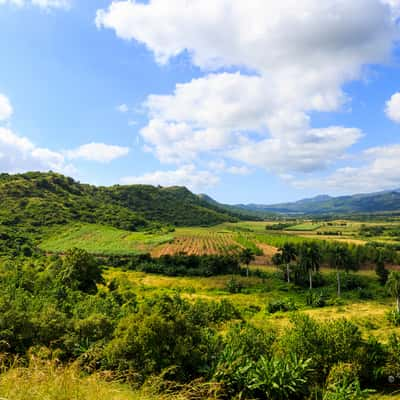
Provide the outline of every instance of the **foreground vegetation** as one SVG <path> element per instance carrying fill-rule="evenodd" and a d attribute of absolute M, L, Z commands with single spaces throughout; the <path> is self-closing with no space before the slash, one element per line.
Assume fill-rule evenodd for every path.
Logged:
<path fill-rule="evenodd" d="M 394 292 L 388 291 L 376 275 L 370 272 L 355 274 L 343 272 L 341 298 L 337 297 L 336 272 L 324 269 L 314 276 L 314 288 L 310 290 L 307 279 L 286 283 L 285 268 L 252 267 L 246 278 L 246 265 L 240 266 L 234 258 L 181 256 L 161 258 L 162 263 L 144 256 L 132 256 L 130 264 L 123 258 L 95 259 L 83 250 L 74 249 L 61 256 L 14 259 L 2 263 L 0 271 L 0 338 L 3 372 L 0 376 L 0 396 L 17 400 L 27 398 L 29 389 L 32 398 L 68 399 L 81 398 L 150 399 L 154 398 L 267 399 L 360 399 L 373 394 L 368 391 L 393 391 L 387 380 L 400 374 L 400 333 L 396 320 L 387 317 L 395 302 Z M 203 277 L 187 277 L 167 269 L 185 264 L 182 273 L 197 265 Z M 143 265 L 157 265 L 157 271 L 144 272 Z M 123 263 L 114 267 L 101 266 L 111 261 Z M 12 381 L 21 383 L 19 387 L 11 385 Z"/>

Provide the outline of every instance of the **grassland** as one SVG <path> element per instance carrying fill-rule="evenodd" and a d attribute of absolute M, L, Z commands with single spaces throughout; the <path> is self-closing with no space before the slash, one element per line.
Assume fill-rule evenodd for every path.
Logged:
<path fill-rule="evenodd" d="M 0 375 L 0 395 L 2 399 L 13 400 L 128 400 L 166 400 L 172 398 L 154 394 L 151 389 L 144 388 L 140 391 L 134 391 L 127 385 L 123 385 L 109 379 L 111 377 L 103 376 L 97 374 L 86 376 L 73 365 L 66 367 L 60 367 L 57 363 L 50 361 L 47 362 L 32 360 L 28 367 L 19 366 L 15 366 Z"/>
<path fill-rule="evenodd" d="M 174 237 L 170 234 L 149 234 L 141 232 L 130 232 L 106 226 L 90 224 L 78 224 L 76 225 L 70 225 L 66 227 L 52 232 L 48 239 L 41 243 L 40 248 L 46 252 L 55 253 L 62 253 L 71 248 L 76 247 L 81 248 L 93 254 L 100 255 L 130 255 L 148 252 L 155 247 L 161 244 L 173 241 Z"/>
<path fill-rule="evenodd" d="M 320 224 L 308 223 L 304 223 L 296 225 L 287 228 L 286 230 L 289 231 L 306 231 L 304 232 L 310 231 L 314 231 L 320 228 L 321 228 L 322 225 Z"/>

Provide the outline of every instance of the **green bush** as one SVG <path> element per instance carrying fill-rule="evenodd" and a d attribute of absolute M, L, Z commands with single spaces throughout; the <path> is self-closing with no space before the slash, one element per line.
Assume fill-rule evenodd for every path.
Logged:
<path fill-rule="evenodd" d="M 310 386 L 310 379 L 312 371 L 311 364 L 311 360 L 305 360 L 299 359 L 295 356 L 286 359 L 278 358 L 274 358 L 268 359 L 261 356 L 258 362 L 253 365 L 249 372 L 249 378 L 248 387 L 258 398 L 282 400 L 291 399 L 303 399 L 309 394 Z"/>
<path fill-rule="evenodd" d="M 396 326 L 400 326 L 400 312 L 399 312 L 395 309 L 388 311 L 386 315 L 386 316 L 388 320 L 392 325 Z"/>
<path fill-rule="evenodd" d="M 298 308 L 292 299 L 285 299 L 283 300 L 278 300 L 269 302 L 266 307 L 266 312 L 272 314 L 280 311 L 284 312 L 297 310 Z"/>
<path fill-rule="evenodd" d="M 365 354 L 362 351 L 365 345 L 362 339 L 360 331 L 356 325 L 344 319 L 326 322 L 327 323 L 318 322 L 305 315 L 297 314 L 292 317 L 293 327 L 285 333 L 279 342 L 280 351 L 287 356 L 295 355 L 298 359 L 303 358 L 312 360 L 312 366 L 315 371 L 317 380 L 321 382 L 325 380 L 332 366 L 340 362 L 357 362 L 362 365 L 365 361 L 359 358 Z"/>
<path fill-rule="evenodd" d="M 227 283 L 226 287 L 229 293 L 234 294 L 241 293 L 242 289 L 243 289 L 243 285 L 233 277 L 227 282 Z"/>
<path fill-rule="evenodd" d="M 327 301 L 328 296 L 323 292 L 322 291 L 318 292 L 313 291 L 309 291 L 306 295 L 306 305 L 315 308 L 320 308 L 325 306 Z"/>

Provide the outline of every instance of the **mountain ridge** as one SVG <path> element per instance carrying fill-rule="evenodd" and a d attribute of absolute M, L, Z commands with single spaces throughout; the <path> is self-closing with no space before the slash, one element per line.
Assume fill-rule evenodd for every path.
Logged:
<path fill-rule="evenodd" d="M 370 193 L 360 193 L 335 197 L 327 195 L 319 195 L 311 198 L 307 198 L 292 202 L 273 204 L 236 204 L 233 207 L 245 210 L 271 213 L 272 212 L 283 214 L 288 213 L 319 215 L 332 214 L 366 213 L 389 212 L 400 211 L 400 189 L 394 189 Z"/>

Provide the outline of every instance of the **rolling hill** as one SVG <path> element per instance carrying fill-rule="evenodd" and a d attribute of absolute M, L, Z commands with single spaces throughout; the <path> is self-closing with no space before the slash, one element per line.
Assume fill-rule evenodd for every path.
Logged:
<path fill-rule="evenodd" d="M 236 221 L 238 216 L 208 202 L 203 200 L 183 187 L 157 187 L 146 185 L 139 185 L 103 187 L 98 187 L 77 182 L 72 179 L 59 174 L 30 172 L 16 175 L 0 174 L 0 201 L 2 205 L 0 212 L 0 224 L 8 226 L 26 225 L 33 227 L 47 226 L 64 224 L 73 221 L 96 223 L 133 231 L 148 227 L 155 223 L 179 226 L 207 226 L 229 221 Z"/>
<path fill-rule="evenodd" d="M 128 231 L 156 230 L 165 225 L 182 226 L 209 226 L 229 221 L 237 221 L 241 216 L 208 202 L 183 187 L 158 187 L 143 185 L 100 187 L 79 183 L 68 177 L 54 173 L 31 172 L 17 175 L 0 174 L 0 253 L 8 253 L 10 249 L 16 249 L 17 254 L 25 246 L 29 250 L 45 230 L 52 227 L 78 223 L 87 223 L 108 226 Z"/>

